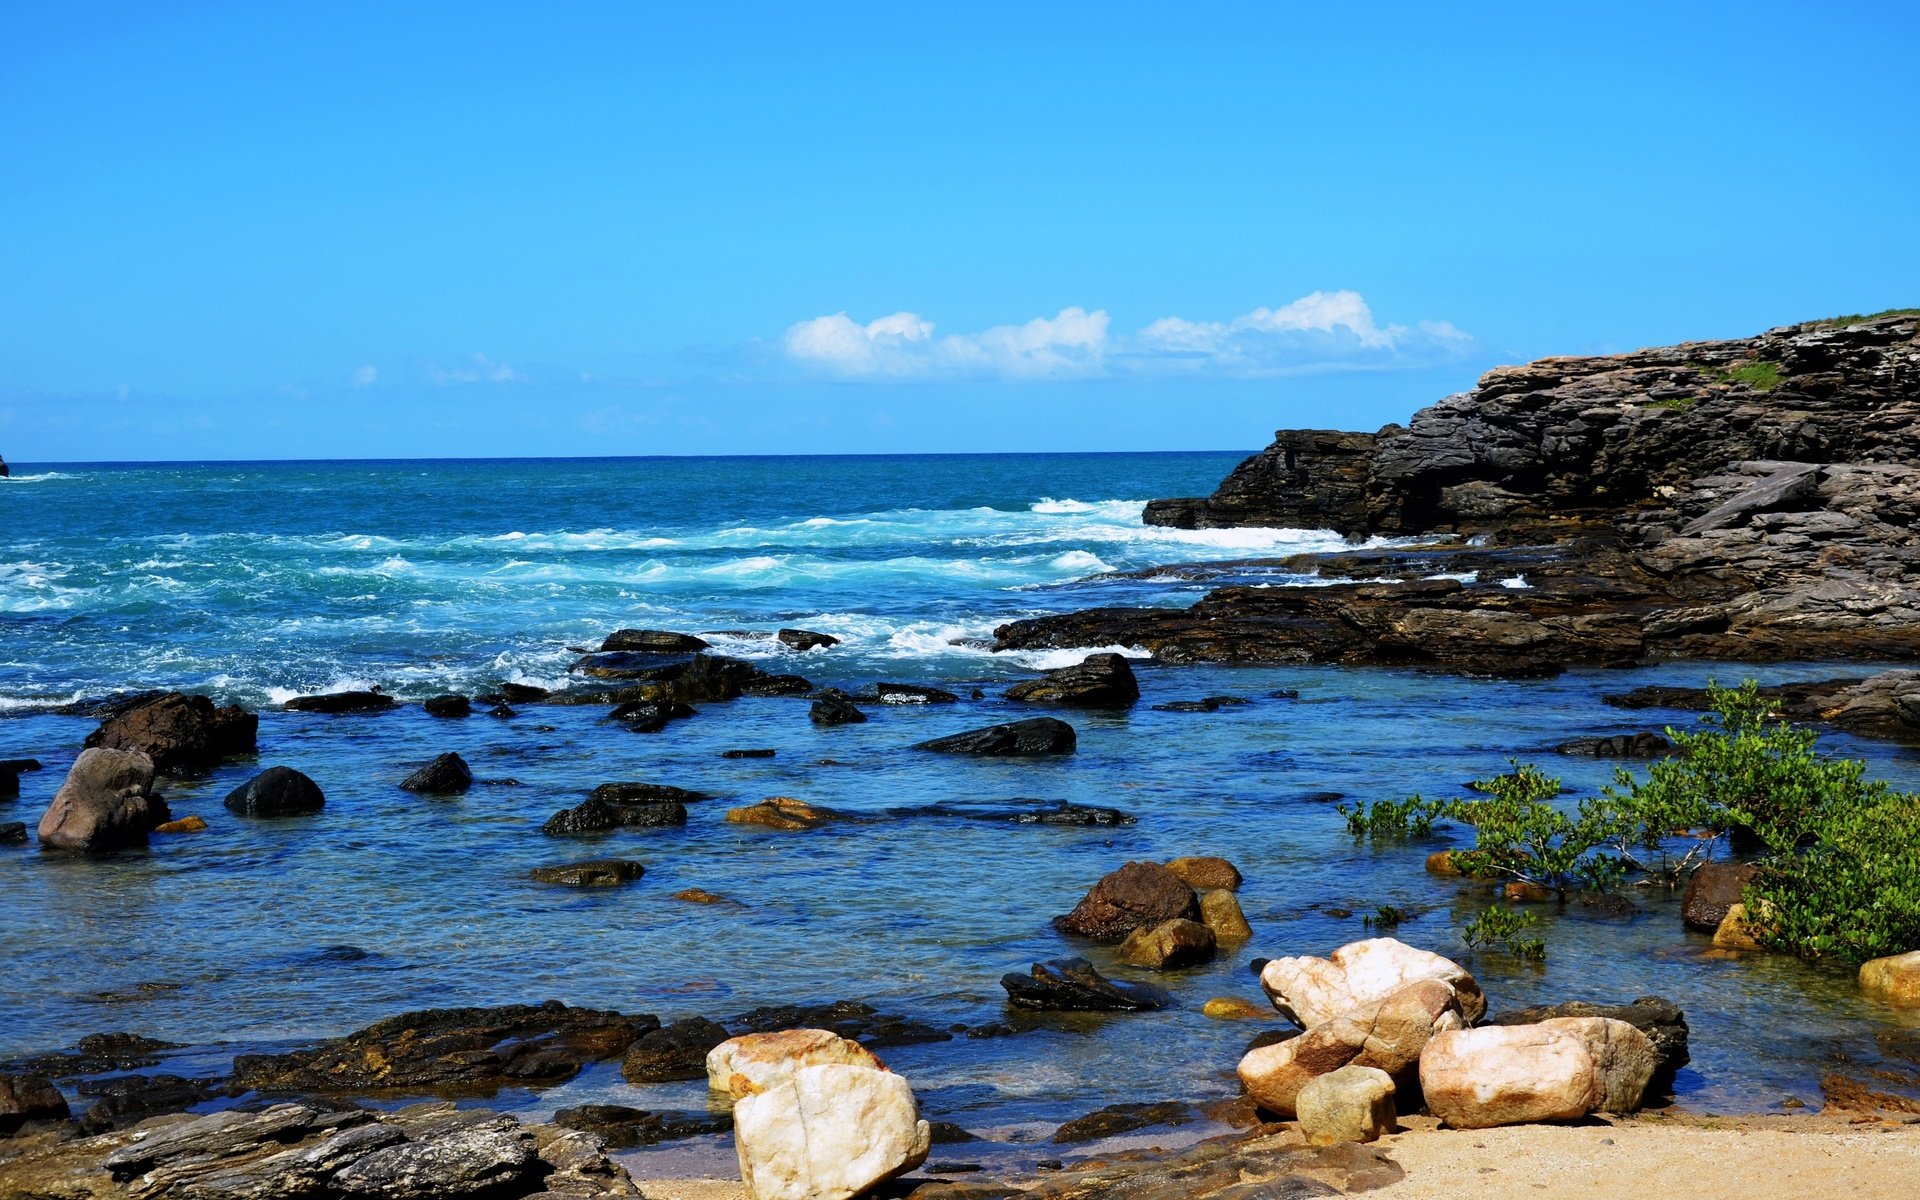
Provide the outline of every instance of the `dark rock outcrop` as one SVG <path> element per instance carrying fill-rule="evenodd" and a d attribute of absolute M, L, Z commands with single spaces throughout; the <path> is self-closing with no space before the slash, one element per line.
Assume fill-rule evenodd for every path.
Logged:
<path fill-rule="evenodd" d="M 276 766 L 267 769 L 230 793 L 224 800 L 225 807 L 239 815 L 258 817 L 271 817 L 305 815 L 320 811 L 324 806 L 324 793 L 312 779 L 299 771 L 283 766 Z"/>
<path fill-rule="evenodd" d="M 813 690 L 810 684 L 796 676 L 773 676 L 748 661 L 703 652 L 679 657 L 665 657 L 652 652 L 614 651 L 589 655 L 572 664 L 571 671 L 599 679 L 630 681 L 616 692 L 599 694 L 599 699 L 612 699 L 617 703 L 637 701 L 677 701 L 692 703 L 732 700 L 743 695 L 780 695 Z"/>
<path fill-rule="evenodd" d="M 436 717 L 454 719 L 468 717 L 472 711 L 472 704 L 467 696 L 455 694 L 434 696 L 424 702 L 423 707 L 428 714 Z"/>
<path fill-rule="evenodd" d="M 349 690 L 344 691 L 294 697 L 283 704 L 285 710 L 332 715 L 358 714 L 388 711 L 399 706 L 398 702 L 379 690 Z"/>
<path fill-rule="evenodd" d="M 1085 959 L 1072 958 L 1034 964 L 1028 974 L 1008 973 L 1001 980 L 1011 1006 L 1025 1009 L 1051 1011 L 1156 1011 L 1172 1006 L 1171 994 L 1153 984 L 1112 981 L 1102 976 Z"/>
<path fill-rule="evenodd" d="M 777 631 L 776 636 L 778 640 L 792 650 L 803 652 L 811 650 L 828 648 L 840 644 L 841 639 L 831 635 L 795 628 L 784 628 Z"/>
<path fill-rule="evenodd" d="M 920 743 L 912 748 L 941 753 L 995 757 L 1033 757 L 1074 753 L 1078 741 L 1073 727 L 1054 718 L 1040 717 L 973 730 Z"/>
<path fill-rule="evenodd" d="M 1602 358 L 1558 358 L 1489 372 L 1474 391 L 1449 398 L 1371 436 L 1283 430 L 1271 448 L 1240 466 L 1212 499 L 1151 504 L 1148 522 L 1190 526 L 1260 524 L 1452 539 L 1446 544 L 1298 558 L 1286 569 L 1356 579 L 1316 588 L 1221 586 L 1190 609 L 1109 609 L 1013 623 L 996 631 L 996 650 L 1132 645 L 1167 661 L 1311 661 L 1417 666 L 1493 675 L 1548 675 L 1573 664 L 1622 665 L 1659 659 L 1913 659 L 1920 647 L 1920 421 L 1920 317 L 1899 315 L 1851 323 L 1814 322 L 1735 341 L 1695 343 Z M 1222 577 L 1233 567 L 1195 567 L 1195 578 Z"/>
<path fill-rule="evenodd" d="M 0 845 L 25 844 L 28 840 L 26 825 L 22 822 L 0 822 Z"/>
<path fill-rule="evenodd" d="M 1201 916 L 1196 892 L 1177 874 L 1161 864 L 1134 861 L 1126 863 L 1097 882 L 1070 913 L 1056 918 L 1053 923 L 1060 932 L 1103 942 L 1119 942 L 1139 927 L 1151 927 L 1175 919 L 1198 921 Z"/>
<path fill-rule="evenodd" d="M 1885 671 L 1863 678 L 1849 678 L 1770 685 L 1759 688 L 1757 694 L 1774 702 L 1772 712 L 1785 719 L 1800 722 L 1819 722 L 1860 735 L 1920 742 L 1920 670 L 1901 669 Z M 1707 689 L 1651 685 L 1604 697 L 1609 704 L 1628 709 L 1667 708 L 1702 711 L 1710 707 Z"/>
<path fill-rule="evenodd" d="M 155 772 L 165 775 L 194 775 L 210 771 L 228 757 L 250 754 L 255 750 L 258 716 L 238 706 L 216 707 L 208 697 L 172 692 L 150 697 L 110 715 L 85 741 L 85 747 L 139 752 L 152 760 Z"/>
<path fill-rule="evenodd" d="M 224 1091 L 224 1081 L 190 1079 L 171 1074 L 129 1074 L 81 1082 L 76 1089 L 92 1101 L 78 1123 L 82 1131 L 95 1134 L 133 1126 L 156 1114 L 184 1112 Z"/>
<path fill-rule="evenodd" d="M 0 1136 L 10 1136 L 29 1122 L 61 1120 L 69 1115 L 69 1107 L 63 1095 L 48 1079 L 38 1076 L 0 1073 Z"/>
<path fill-rule="evenodd" d="M 621 1149 L 728 1131 L 733 1127 L 729 1116 L 690 1112 L 656 1112 L 613 1104 L 588 1104 L 557 1110 L 554 1115 L 555 1125 L 584 1132 L 599 1138 L 608 1148 Z"/>
<path fill-rule="evenodd" d="M 828 726 L 863 723 L 869 719 L 853 702 L 852 698 L 838 688 L 827 688 L 819 692 L 810 709 L 810 719 L 814 724 Z"/>
<path fill-rule="evenodd" d="M 619 629 L 602 641 L 602 652 L 634 652 L 663 655 L 687 654 L 705 650 L 711 644 L 696 636 L 669 631 L 638 629 Z"/>
<path fill-rule="evenodd" d="M 488 1094 L 502 1086 L 556 1083 L 576 1075 L 584 1064 L 620 1055 L 637 1038 L 660 1027 L 655 1017 L 570 1007 L 551 1000 L 545 1004 L 423 1010 L 393 1017 L 316 1048 L 281 1055 L 251 1054 L 235 1057 L 233 1079 L 237 1086 L 269 1093 L 377 1092 L 403 1090 L 426 1093 Z"/>
<path fill-rule="evenodd" d="M 170 816 L 164 801 L 152 792 L 154 764 L 144 753 L 115 749 L 95 748 L 82 751 L 38 826 L 38 837 L 43 847 L 84 852 L 103 852 L 146 844 L 149 833 Z"/>
<path fill-rule="evenodd" d="M 706 1078 L 705 1062 L 708 1052 L 732 1036 L 724 1026 L 707 1018 L 691 1017 L 662 1026 L 643 1035 L 632 1043 L 622 1064 L 622 1074 L 631 1083 L 640 1084 Z"/>
<path fill-rule="evenodd" d="M 400 785 L 404 790 L 429 794 L 452 794 L 464 792 L 472 786 L 474 776 L 463 758 L 457 753 L 449 752 L 440 755 L 408 776 Z"/>
<path fill-rule="evenodd" d="M 1125 656 L 1115 653 L 1096 653 L 1088 656 L 1079 664 L 1046 672 L 1042 678 L 1013 685 L 1006 694 L 1009 700 L 1087 708 L 1119 708 L 1128 706 L 1139 700 L 1140 692 L 1137 681 Z"/>

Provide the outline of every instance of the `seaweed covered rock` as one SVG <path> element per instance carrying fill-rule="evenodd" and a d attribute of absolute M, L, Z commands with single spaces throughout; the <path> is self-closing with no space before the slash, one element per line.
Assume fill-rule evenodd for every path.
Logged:
<path fill-rule="evenodd" d="M 530 869 L 529 875 L 532 881 L 554 885 L 581 888 L 599 888 L 619 886 L 641 878 L 644 874 L 644 864 L 629 860 L 603 859 Z"/>

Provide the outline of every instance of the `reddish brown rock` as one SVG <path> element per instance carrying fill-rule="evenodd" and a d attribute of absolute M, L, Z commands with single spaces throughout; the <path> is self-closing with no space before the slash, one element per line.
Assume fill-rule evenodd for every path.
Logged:
<path fill-rule="evenodd" d="M 189 775 L 207 772 L 227 757 L 252 753 L 256 746 L 258 716 L 237 706 L 217 707 L 207 697 L 171 692 L 110 717 L 85 740 L 85 747 L 132 751 L 147 755 L 158 774 Z"/>
<path fill-rule="evenodd" d="M 1174 919 L 1197 920 L 1200 914 L 1197 896 L 1190 886 L 1165 867 L 1149 862 L 1129 862 L 1100 880 L 1069 914 L 1055 918 L 1054 925 L 1060 932 L 1115 943 L 1142 926 L 1154 926 Z"/>
<path fill-rule="evenodd" d="M 1731 906 L 1741 902 L 1744 890 L 1757 874 L 1757 868 L 1751 864 L 1707 863 L 1696 869 L 1689 879 L 1682 901 L 1682 917 L 1686 927 L 1711 934 L 1719 928 Z"/>

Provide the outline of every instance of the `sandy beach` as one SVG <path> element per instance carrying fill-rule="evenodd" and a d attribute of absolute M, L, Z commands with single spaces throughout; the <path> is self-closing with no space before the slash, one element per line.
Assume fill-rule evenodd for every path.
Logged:
<path fill-rule="evenodd" d="M 1376 1145 L 1406 1172 L 1406 1179 L 1369 1193 L 1390 1200 L 1639 1200 L 1682 1192 L 1692 1200 L 1753 1200 L 1789 1195 L 1804 1200 L 1905 1200 L 1920 1193 L 1920 1123 L 1817 1116 L 1724 1118 L 1683 1114 L 1653 1114 L 1630 1118 L 1601 1118 L 1575 1125 L 1527 1125 L 1468 1131 L 1445 1130 L 1430 1118 L 1412 1117 Z M 745 1200 L 745 1189 L 734 1179 L 638 1180 L 648 1200 Z M 1291 1131 L 1257 1141 L 1262 1149 L 1300 1145 L 1298 1134 Z M 1030 1181 L 1045 1194 L 1046 1177 Z M 962 1184 L 981 1177 L 958 1176 Z"/>

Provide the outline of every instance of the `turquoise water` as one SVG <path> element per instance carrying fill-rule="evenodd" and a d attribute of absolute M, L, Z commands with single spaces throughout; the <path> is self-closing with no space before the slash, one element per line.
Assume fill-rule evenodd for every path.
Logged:
<path fill-rule="evenodd" d="M 1168 977 L 1182 1007 L 1162 1014 L 1022 1022 L 1019 1036 L 895 1048 L 886 1057 L 912 1078 L 930 1115 L 984 1129 L 1058 1120 L 1112 1102 L 1230 1095 L 1238 1050 L 1260 1025 L 1206 1020 L 1199 1005 L 1216 994 L 1257 998 L 1250 958 L 1325 951 L 1365 934 L 1356 914 L 1387 903 L 1416 912 L 1399 936 L 1468 960 L 1498 1006 L 1664 994 L 1688 1010 L 1696 1040 L 1681 1100 L 1704 1110 L 1763 1110 L 1791 1094 L 1817 1104 L 1819 1076 L 1836 1050 L 1860 1057 L 1903 1017 L 1859 1000 L 1845 972 L 1782 960 L 1715 957 L 1663 896 L 1635 897 L 1645 915 L 1630 921 L 1549 912 L 1551 955 L 1542 967 L 1464 951 L 1456 918 L 1484 899 L 1473 886 L 1426 876 L 1422 859 L 1451 839 L 1395 848 L 1355 845 L 1327 798 L 1438 794 L 1528 756 L 1590 792 L 1613 768 L 1549 753 L 1565 737 L 1690 719 L 1606 708 L 1601 692 L 1739 671 L 1686 665 L 1507 682 L 1328 667 L 1138 667 L 1145 700 L 1128 714 L 1074 714 L 1080 753 L 1060 761 L 970 762 L 909 753 L 911 742 L 1015 716 L 1002 687 L 1079 654 L 991 655 L 980 642 L 1009 617 L 1110 603 L 1188 604 L 1201 589 L 1151 567 L 1337 547 L 1331 535 L 1294 531 L 1176 532 L 1138 524 L 1145 498 L 1208 491 L 1237 454 L 17 467 L 0 500 L 0 756 L 43 759 L 0 818 L 35 822 L 93 722 L 48 710 L 116 688 L 179 687 L 262 707 L 259 759 L 167 787 L 174 809 L 207 817 L 211 830 L 98 861 L 0 849 L 0 1057 L 57 1047 L 97 1030 L 127 1029 L 195 1044 L 194 1060 L 348 1030 L 408 1007 L 553 999 L 675 1016 L 726 1016 L 766 1003 L 858 999 L 935 1024 L 1007 1019 L 997 978 L 1039 959 L 1083 952 L 1107 970 L 1111 952 L 1070 943 L 1048 927 L 1098 876 L 1129 859 L 1223 853 L 1242 867 L 1253 943 L 1213 964 Z M 525 705 L 513 720 L 436 721 L 417 709 L 333 719 L 270 707 L 292 694 L 375 684 L 408 699 L 511 680 L 564 688 L 574 652 L 619 627 L 768 630 L 784 624 L 834 633 L 844 646 L 798 655 L 760 639 L 714 638 L 721 649 L 842 687 L 886 679 L 985 692 L 956 706 L 874 710 L 868 724 L 818 730 L 799 699 L 741 699 L 647 736 L 608 724 L 599 708 Z M 538 825 L 596 783 L 646 779 L 714 792 L 681 828 L 556 841 Z M 218 800 L 257 768 L 279 762 L 312 774 L 329 797 L 321 815 L 269 823 L 231 818 Z M 897 812 L 934 803 L 989 808 L 1058 800 L 1123 808 L 1139 821 L 1117 830 L 1022 827 Z M 799 835 L 725 825 L 724 808 L 780 793 L 872 818 Z M 604 1068 L 558 1090 L 505 1098 L 533 1112 L 589 1100 L 697 1108 L 697 1087 L 630 1088 Z M 610 854 L 647 864 L 637 886 L 584 895 L 530 884 L 529 866 Z M 469 759 L 483 783 L 459 799 L 425 800 L 395 787 L 413 766 L 449 748 Z M 1829 748 L 1871 758 L 1878 773 L 1920 787 L 1920 763 L 1908 752 L 1835 735 Z M 1210 714 L 1153 712 L 1151 704 L 1218 693 L 1252 701 Z M 668 897 L 696 885 L 745 907 L 693 907 Z M 1766 679 L 1836 673 L 1806 664 L 1753 671 Z M 773 747 L 774 759 L 722 759 L 734 747 Z"/>

